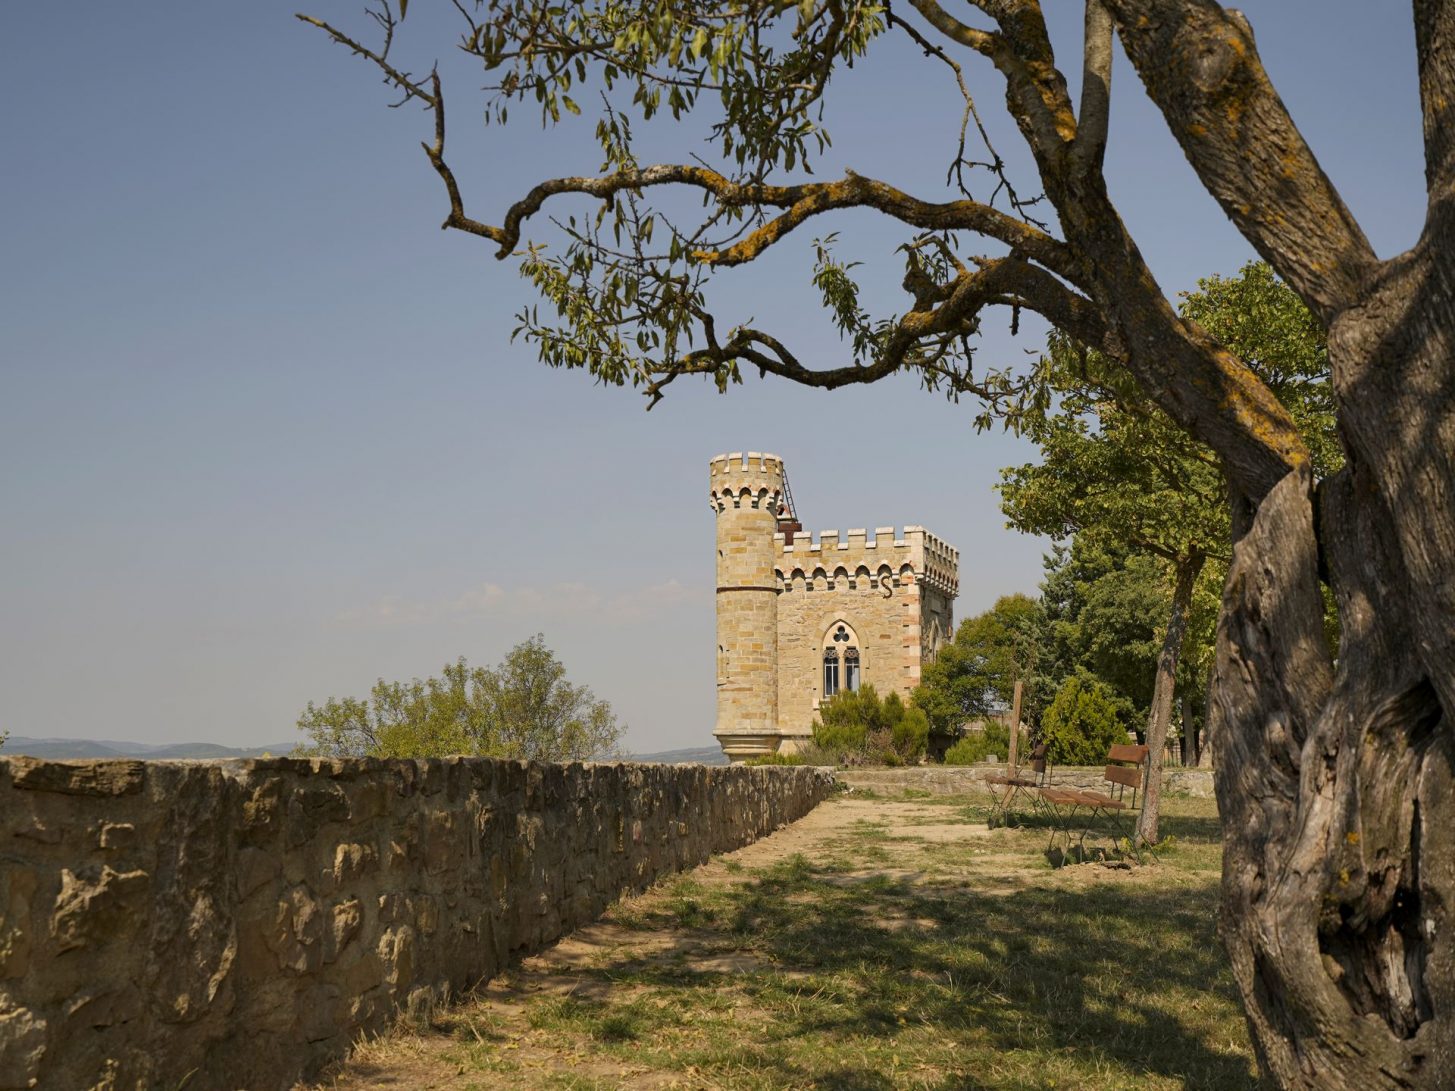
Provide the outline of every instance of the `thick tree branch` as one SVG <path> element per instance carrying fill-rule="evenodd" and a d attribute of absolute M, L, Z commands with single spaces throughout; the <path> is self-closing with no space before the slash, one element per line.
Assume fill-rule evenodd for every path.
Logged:
<path fill-rule="evenodd" d="M 1202 182 L 1248 240 L 1326 324 L 1357 296 L 1360 284 L 1377 261 L 1372 248 L 1296 128 L 1261 64 L 1248 23 L 1211 0 L 1103 0 L 1115 19 L 1124 48 Z"/>
<path fill-rule="evenodd" d="M 594 177 L 583 176 L 552 179 L 540 183 L 507 210 L 503 227 L 491 226 L 466 216 L 458 184 L 444 157 L 444 100 L 437 74 L 433 74 L 430 101 L 435 114 L 436 139 L 423 148 L 446 187 L 451 209 L 442 226 L 486 237 L 500 244 L 496 257 L 504 259 L 519 246 L 523 224 L 553 196 L 570 192 L 608 200 L 624 192 L 636 192 L 656 186 L 679 185 L 701 189 L 713 195 L 721 205 L 732 207 L 768 206 L 787 210 L 723 251 L 699 251 L 696 256 L 710 265 L 731 266 L 749 262 L 805 220 L 824 212 L 853 207 L 872 208 L 922 230 L 967 230 L 997 240 L 1072 281 L 1079 282 L 1079 264 L 1063 243 L 1036 227 L 982 203 L 967 199 L 938 204 L 919 200 L 886 183 L 848 172 L 843 181 L 784 186 L 736 182 L 709 168 L 692 165 L 658 165 Z"/>
<path fill-rule="evenodd" d="M 1433 200 L 1441 191 L 1455 189 L 1455 0 L 1414 0 L 1416 39 L 1426 161 L 1427 188 Z"/>
<path fill-rule="evenodd" d="M 1108 130 L 1112 68 L 1114 23 L 1102 0 L 1086 0 L 1081 103 L 1075 147 L 1073 155 L 1078 167 L 1100 170 L 1103 162 Z"/>
<path fill-rule="evenodd" d="M 1075 135 L 1075 120 L 1061 75 L 1056 71 L 1038 6 L 1032 3 L 1003 3 L 998 0 L 971 0 L 974 5 L 999 22 L 1001 33 L 992 33 L 968 26 L 951 16 L 936 0 L 911 0 L 912 5 L 932 27 L 950 40 L 988 57 L 1007 81 L 1007 105 L 1037 159 L 1052 159 Z"/>

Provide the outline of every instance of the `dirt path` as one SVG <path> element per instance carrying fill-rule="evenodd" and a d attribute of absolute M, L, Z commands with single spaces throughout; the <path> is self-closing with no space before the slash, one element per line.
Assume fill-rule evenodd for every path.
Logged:
<path fill-rule="evenodd" d="M 890 801 L 849 796 L 831 799 L 804 818 L 746 847 L 725 855 L 614 907 L 605 918 L 573 933 L 494 980 L 426 1026 L 403 1029 L 361 1046 L 314 1088 L 353 1091 L 369 1088 L 468 1089 L 496 1087 L 593 1086 L 639 1088 L 712 1086 L 691 1072 L 663 1073 L 580 1048 L 580 1042 L 544 1042 L 532 1030 L 529 1008 L 551 998 L 627 1005 L 646 989 L 630 981 L 613 982 L 613 977 L 639 978 L 645 968 L 658 967 L 676 976 L 742 973 L 765 968 L 761 955 L 724 942 L 719 932 L 680 925 L 663 928 L 642 926 L 672 885 L 686 880 L 694 890 L 743 885 L 766 870 L 800 856 L 812 860 L 843 853 L 866 827 L 935 845 L 983 844 L 989 831 L 983 824 L 946 821 L 946 807 L 914 801 Z M 508 1056 L 515 1074 L 498 1082 L 458 1057 L 462 1045 L 495 1049 Z M 845 874 L 914 880 L 922 871 L 879 860 Z M 778 972 L 793 975 L 794 967 L 777 966 Z M 911 922 L 885 921 L 891 929 Z"/>

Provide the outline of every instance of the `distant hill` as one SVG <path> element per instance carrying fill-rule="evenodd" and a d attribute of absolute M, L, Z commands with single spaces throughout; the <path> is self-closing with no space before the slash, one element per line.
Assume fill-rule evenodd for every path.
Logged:
<path fill-rule="evenodd" d="M 627 760 L 646 763 L 725 765 L 729 764 L 728 758 L 718 745 L 706 747 L 679 749 L 645 754 L 632 754 L 627 756 Z"/>
<path fill-rule="evenodd" d="M 189 742 L 157 745 L 109 740 L 69 739 L 45 739 L 11 736 L 0 749 L 0 756 L 27 756 L 49 759 L 135 758 L 153 760 L 251 758 L 267 753 L 277 756 L 288 754 L 298 744 L 292 741 L 252 748 L 234 748 L 211 743 Z"/>
<path fill-rule="evenodd" d="M 280 757 L 289 754 L 298 743 L 280 742 L 265 747 L 237 748 L 198 742 L 157 745 L 109 740 L 74 739 L 43 739 L 12 736 L 0 749 L 0 756 L 27 756 L 56 760 L 122 758 L 157 760 L 206 760 L 261 757 L 265 752 Z M 627 755 L 626 760 L 648 763 L 726 765 L 729 761 L 719 746 L 679 749 L 652 753 Z"/>

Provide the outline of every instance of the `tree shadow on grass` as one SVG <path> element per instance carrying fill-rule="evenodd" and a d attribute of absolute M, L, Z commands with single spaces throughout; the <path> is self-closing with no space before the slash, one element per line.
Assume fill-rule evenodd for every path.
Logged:
<path fill-rule="evenodd" d="M 1001 1050 L 1041 1050 L 1072 1056 L 1090 1072 L 1116 1067 L 1183 1080 L 1191 1088 L 1246 1089 L 1258 1086 L 1246 1058 L 1212 1048 L 1226 1026 L 1197 1027 L 1199 997 L 1221 997 L 1222 1021 L 1236 1001 L 1224 954 L 1214 935 L 1215 894 L 1206 882 L 1163 889 L 1108 883 L 1076 889 L 1048 885 L 990 895 L 968 887 L 931 886 L 873 876 L 847 883 L 842 872 L 816 867 L 800 857 L 779 866 L 755 882 L 726 892 L 724 923 L 775 964 L 826 979 L 844 975 L 857 987 L 829 993 L 814 1004 L 797 1004 L 776 1029 L 783 1040 L 805 1035 L 890 1037 L 902 1030 L 906 1011 L 944 1036 Z M 801 1075 L 821 1086 L 874 1091 L 892 1085 L 872 1069 Z M 781 977 L 749 975 L 735 983 L 769 1009 L 785 986 Z M 965 1075 L 945 1087 L 975 1087 Z"/>

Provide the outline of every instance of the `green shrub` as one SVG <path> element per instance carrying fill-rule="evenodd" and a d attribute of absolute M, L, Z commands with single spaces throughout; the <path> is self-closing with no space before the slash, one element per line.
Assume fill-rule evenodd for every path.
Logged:
<path fill-rule="evenodd" d="M 1041 737 L 1048 745 L 1048 758 L 1058 764 L 1092 765 L 1104 762 L 1111 745 L 1128 741 L 1126 719 L 1131 711 L 1126 701 L 1118 698 L 1110 688 L 1089 675 L 1073 675 L 1064 681 L 1042 720 Z"/>
<path fill-rule="evenodd" d="M 742 764 L 748 766 L 792 766 L 804 764 L 803 759 L 800 755 L 780 752 L 774 752 L 750 757 L 744 760 Z"/>
<path fill-rule="evenodd" d="M 870 763 L 896 765 L 918 760 L 925 751 L 930 723 L 922 709 L 906 705 L 898 693 L 892 692 L 881 699 L 870 683 L 856 691 L 843 691 L 822 704 L 819 719 L 813 723 L 814 747 L 835 764 Z"/>
<path fill-rule="evenodd" d="M 980 730 L 972 732 L 958 740 L 947 749 L 944 760 L 947 765 L 969 765 L 984 761 L 989 755 L 994 755 L 1002 762 L 1009 760 L 1009 726 L 995 721 L 984 721 Z M 1018 757 L 1022 760 L 1029 760 L 1030 743 L 1027 734 L 1022 730 L 1018 742 Z"/>
<path fill-rule="evenodd" d="M 873 685 L 865 685 L 856 691 L 842 691 L 821 704 L 819 717 L 814 723 L 812 729 L 815 743 L 825 750 L 838 755 L 841 762 L 864 752 L 869 732 L 882 725 L 883 709 Z"/>
<path fill-rule="evenodd" d="M 929 731 L 929 720 L 924 711 L 916 707 L 910 707 L 903 710 L 902 717 L 891 726 L 892 745 L 897 754 L 907 760 L 918 760 L 924 753 L 927 746 Z"/>

